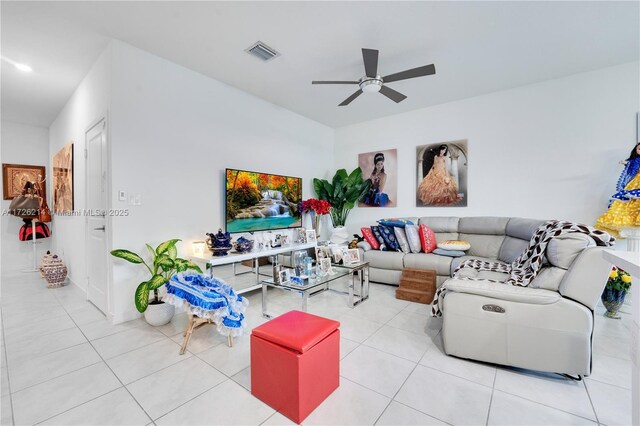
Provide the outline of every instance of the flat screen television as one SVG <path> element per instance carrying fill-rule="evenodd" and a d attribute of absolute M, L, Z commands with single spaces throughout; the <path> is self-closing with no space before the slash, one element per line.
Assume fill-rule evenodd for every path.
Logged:
<path fill-rule="evenodd" d="M 247 171 L 227 168 L 225 172 L 225 205 L 226 231 L 232 233 L 261 231 L 301 227 L 301 215 L 299 209 L 299 204 L 302 200 L 302 178 Z"/>

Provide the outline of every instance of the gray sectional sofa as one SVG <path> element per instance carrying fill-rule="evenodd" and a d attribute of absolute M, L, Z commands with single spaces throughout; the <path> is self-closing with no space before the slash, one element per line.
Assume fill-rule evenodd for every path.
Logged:
<path fill-rule="evenodd" d="M 408 217 L 414 224 L 425 224 L 433 230 L 438 242 L 445 240 L 466 240 L 472 244 L 465 257 L 453 258 L 430 253 L 405 253 L 374 250 L 365 242 L 359 244 L 364 259 L 370 263 L 370 281 L 398 285 L 403 268 L 429 269 L 436 271 L 438 286 L 450 277 L 457 266 L 463 261 L 470 258 L 482 259 L 510 263 L 526 249 L 533 233 L 544 222 L 540 220 L 517 218 L 494 217 Z"/>
<path fill-rule="evenodd" d="M 510 263 L 525 251 L 532 236 L 542 221 L 519 218 L 475 217 L 456 218 L 450 217 L 411 218 L 434 229 L 437 240 L 454 239 L 467 240 L 472 244 L 465 257 L 453 258 L 432 254 L 373 251 L 368 244 L 360 243 L 365 259 L 370 262 L 370 281 L 398 284 L 402 268 L 435 269 L 439 286 L 446 280 L 447 291 L 440 306 L 443 311 L 442 335 L 445 352 L 450 355 L 517 367 L 582 376 L 591 374 L 594 314 L 594 310 L 606 283 L 611 267 L 602 254 L 606 247 L 598 246 L 590 236 L 579 233 L 564 234 L 549 241 L 545 254 L 545 263 L 527 288 L 501 284 L 508 278 L 507 274 L 490 271 L 478 271 L 472 268 L 460 269 L 460 278 L 450 278 L 452 273 L 461 262 L 469 257 Z"/>

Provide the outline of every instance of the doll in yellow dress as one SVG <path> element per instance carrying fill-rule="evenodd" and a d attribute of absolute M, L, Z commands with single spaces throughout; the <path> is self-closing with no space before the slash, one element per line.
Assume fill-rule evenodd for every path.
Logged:
<path fill-rule="evenodd" d="M 608 210 L 597 219 L 596 228 L 603 230 L 617 237 L 621 228 L 630 227 L 640 227 L 640 143 L 638 143 L 631 152 L 630 156 L 624 163 L 625 167 L 618 181 L 616 188 L 616 192 L 611 198 Z"/>
<path fill-rule="evenodd" d="M 458 190 L 456 182 L 447 170 L 446 161 L 446 156 L 448 152 L 448 147 L 443 144 L 435 150 L 430 151 L 429 162 L 433 161 L 428 173 L 424 178 L 418 187 L 418 197 L 423 204 L 434 206 L 446 206 L 454 204 L 458 201 Z"/>

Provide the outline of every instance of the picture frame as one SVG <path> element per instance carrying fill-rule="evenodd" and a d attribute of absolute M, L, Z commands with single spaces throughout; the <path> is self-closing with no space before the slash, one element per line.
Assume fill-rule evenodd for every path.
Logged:
<path fill-rule="evenodd" d="M 73 143 L 69 143 L 61 148 L 53 157 L 52 162 L 52 173 L 53 183 L 52 188 L 53 194 L 52 201 L 54 213 L 70 213 L 74 208 L 74 154 Z"/>
<path fill-rule="evenodd" d="M 317 260 L 317 275 L 321 277 L 332 273 L 332 269 L 331 260 L 330 258 L 322 258 Z"/>
<path fill-rule="evenodd" d="M 345 254 L 344 255 L 343 259 L 345 264 L 356 264 L 360 262 L 360 253 L 358 249 L 354 249 L 347 249 Z"/>
<path fill-rule="evenodd" d="M 289 269 L 283 269 L 283 270 L 279 272 L 279 284 L 284 284 L 290 282 L 291 278 L 290 271 Z"/>
<path fill-rule="evenodd" d="M 306 230 L 305 233 L 305 237 L 306 243 L 317 243 L 317 239 L 315 230 L 311 229 L 312 230 Z"/>
<path fill-rule="evenodd" d="M 17 196 L 22 194 L 26 183 L 30 182 L 39 184 L 41 194 L 46 200 L 46 186 L 44 182 L 46 178 L 46 171 L 45 166 L 14 164 L 3 163 L 3 200 L 11 200 Z"/>
<path fill-rule="evenodd" d="M 344 257 L 344 246 L 333 245 L 329 246 L 333 263 L 339 263 Z"/>
<path fill-rule="evenodd" d="M 315 252 L 316 258 L 317 261 L 321 259 L 327 259 L 331 260 L 331 250 L 329 246 L 316 246 Z"/>

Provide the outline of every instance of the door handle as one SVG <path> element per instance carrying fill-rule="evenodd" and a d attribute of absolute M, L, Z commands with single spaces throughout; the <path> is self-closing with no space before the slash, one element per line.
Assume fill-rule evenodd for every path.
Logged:
<path fill-rule="evenodd" d="M 105 226 L 101 226 L 103 227 L 95 228 L 94 229 L 94 230 L 98 230 L 105 231 Z"/>

